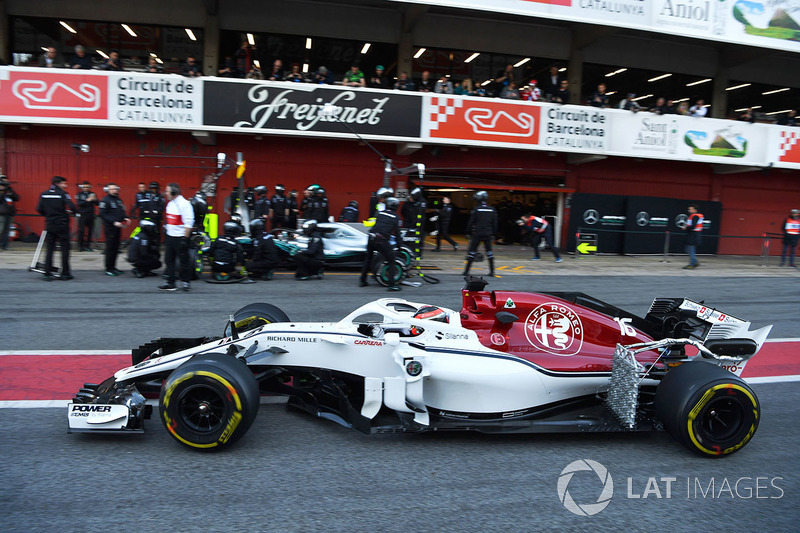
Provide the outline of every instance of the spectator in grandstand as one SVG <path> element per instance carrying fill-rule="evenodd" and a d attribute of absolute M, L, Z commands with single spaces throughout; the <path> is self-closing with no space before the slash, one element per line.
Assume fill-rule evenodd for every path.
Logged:
<path fill-rule="evenodd" d="M 454 94 L 472 96 L 476 95 L 473 80 L 470 78 L 465 78 L 460 84 L 456 84 L 454 88 Z"/>
<path fill-rule="evenodd" d="M 90 56 L 86 55 L 85 48 L 79 44 L 74 47 L 75 53 L 71 59 L 70 58 L 69 68 L 76 69 L 92 69 L 92 60 Z"/>
<path fill-rule="evenodd" d="M 421 77 L 417 83 L 417 90 L 420 92 L 433 92 L 435 88 L 435 83 L 429 71 L 426 70 L 422 72 Z"/>
<path fill-rule="evenodd" d="M 708 108 L 705 104 L 705 99 L 699 98 L 693 106 L 689 108 L 689 112 L 690 116 L 695 117 L 705 117 L 707 114 Z"/>
<path fill-rule="evenodd" d="M 252 64 L 251 56 L 254 49 L 247 40 L 244 40 L 235 54 L 235 62 L 232 66 L 231 71 L 233 75 L 232 77 L 244 77 L 246 73 L 250 72 Z"/>
<path fill-rule="evenodd" d="M 377 65 L 374 72 L 367 83 L 370 88 L 386 89 L 390 88 L 389 87 L 388 81 L 385 75 L 385 70 L 383 65 Z"/>
<path fill-rule="evenodd" d="M 755 122 L 755 115 L 752 108 L 748 108 L 738 116 L 738 120 L 746 122 L 753 123 Z"/>
<path fill-rule="evenodd" d="M 282 81 L 284 78 L 283 65 L 281 59 L 276 59 L 273 63 L 272 69 L 266 79 L 272 81 Z"/>
<path fill-rule="evenodd" d="M 592 95 L 588 102 L 589 105 L 596 107 L 603 108 L 607 108 L 609 105 L 609 97 L 606 92 L 607 91 L 607 87 L 605 83 L 599 83 L 596 90 Z"/>
<path fill-rule="evenodd" d="M 503 71 L 498 72 L 493 84 L 493 96 L 502 96 L 502 91 L 512 83 L 516 81 L 513 64 L 508 64 Z"/>
<path fill-rule="evenodd" d="M 538 85 L 538 81 L 535 79 L 531 79 L 529 85 L 520 91 L 520 96 L 522 100 L 531 101 L 539 101 L 542 97 L 542 92 Z"/>
<path fill-rule="evenodd" d="M 155 58 L 151 56 L 148 60 L 148 64 L 146 68 L 146 73 L 152 73 L 163 74 L 164 70 L 161 64 L 159 64 Z"/>
<path fill-rule="evenodd" d="M 416 91 L 416 86 L 414 82 L 408 76 L 407 72 L 400 72 L 398 79 L 394 85 L 394 90 L 412 91 Z"/>
<path fill-rule="evenodd" d="M 546 100 L 552 101 L 552 97 L 556 95 L 560 89 L 562 81 L 566 81 L 559 76 L 558 67 L 554 65 L 549 68 L 549 73 L 543 80 L 541 84 L 541 88 Z"/>
<path fill-rule="evenodd" d="M 302 83 L 307 81 L 305 75 L 300 69 L 300 64 L 295 62 L 290 66 L 291 70 L 287 72 L 284 79 L 285 81 L 296 82 Z"/>
<path fill-rule="evenodd" d="M 198 77 L 202 76 L 200 68 L 196 61 L 194 56 L 188 56 L 185 62 L 181 66 L 179 70 L 179 74 L 188 77 Z"/>
<path fill-rule="evenodd" d="M 55 68 L 63 66 L 63 62 L 58 59 L 57 54 L 56 47 L 50 46 L 45 53 L 40 56 L 38 63 L 39 67 L 48 68 Z"/>
<path fill-rule="evenodd" d="M 675 109 L 675 113 L 681 115 L 685 115 L 683 116 L 689 115 L 689 105 L 687 101 L 682 101 L 684 102 L 679 102 L 676 108 Z"/>
<path fill-rule="evenodd" d="M 317 70 L 313 75 L 310 81 L 317 84 L 334 84 L 335 79 L 332 73 L 324 66 L 320 66 Z"/>
<path fill-rule="evenodd" d="M 435 85 L 434 92 L 441 94 L 453 94 L 454 90 L 452 82 L 448 79 L 446 75 L 442 75 Z"/>
<path fill-rule="evenodd" d="M 115 50 L 111 50 L 109 54 L 108 59 L 100 65 L 100 70 L 117 71 L 124 71 L 121 60 L 119 56 L 119 52 Z"/>
<path fill-rule="evenodd" d="M 670 113 L 666 100 L 662 97 L 658 97 L 654 105 L 649 109 L 649 111 L 658 115 L 662 115 Z"/>
<path fill-rule="evenodd" d="M 620 109 L 631 111 L 635 113 L 642 110 L 642 107 L 635 101 L 636 93 L 627 93 L 627 97 L 619 102 L 618 107 Z"/>
<path fill-rule="evenodd" d="M 358 64 L 354 63 L 351 67 L 345 74 L 343 80 L 343 85 L 351 87 L 365 87 L 366 85 L 364 73 L 360 69 Z"/>
<path fill-rule="evenodd" d="M 231 55 L 227 55 L 224 60 L 222 64 L 218 70 L 218 76 L 231 78 L 236 77 L 240 77 L 233 59 Z"/>
<path fill-rule="evenodd" d="M 517 84 L 512 80 L 508 85 L 503 88 L 500 93 L 500 98 L 516 100 L 520 100 L 520 94 L 517 88 Z"/>
<path fill-rule="evenodd" d="M 797 126 L 796 114 L 796 110 L 792 109 L 778 119 L 777 124 L 784 126 Z"/>
<path fill-rule="evenodd" d="M 569 103 L 570 96 L 569 85 L 569 81 L 565 79 L 560 81 L 559 89 L 549 98 L 552 103 L 559 103 L 564 104 Z"/>
<path fill-rule="evenodd" d="M 264 76 L 260 68 L 254 64 L 252 64 L 250 70 L 245 76 L 248 79 L 264 80 Z"/>

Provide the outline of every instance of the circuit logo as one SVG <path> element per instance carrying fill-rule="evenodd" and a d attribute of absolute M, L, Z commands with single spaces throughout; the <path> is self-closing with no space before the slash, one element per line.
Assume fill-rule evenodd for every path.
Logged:
<path fill-rule="evenodd" d="M 562 470 L 557 483 L 557 491 L 559 499 L 566 509 L 578 516 L 591 516 L 599 513 L 607 507 L 613 495 L 614 489 L 612 476 L 602 464 L 590 459 L 580 459 L 572 462 Z M 597 476 L 602 485 L 602 490 L 594 503 L 579 503 L 574 500 L 569 491 L 569 485 L 576 473 L 585 471 L 594 472 Z"/>

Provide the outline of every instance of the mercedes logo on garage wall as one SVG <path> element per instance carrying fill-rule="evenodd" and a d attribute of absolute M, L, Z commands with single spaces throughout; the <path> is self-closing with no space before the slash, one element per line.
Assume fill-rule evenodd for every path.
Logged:
<path fill-rule="evenodd" d="M 689 217 L 685 214 L 680 214 L 675 217 L 675 225 L 681 229 L 685 229 L 688 218 Z"/>
<path fill-rule="evenodd" d="M 646 212 L 642 211 L 636 214 L 636 221 L 637 225 L 643 227 L 648 225 L 650 220 L 650 215 Z"/>
<path fill-rule="evenodd" d="M 599 212 L 593 209 L 589 209 L 584 212 L 583 217 L 583 221 L 587 224 L 591 225 L 595 224 L 599 221 L 600 217 Z"/>

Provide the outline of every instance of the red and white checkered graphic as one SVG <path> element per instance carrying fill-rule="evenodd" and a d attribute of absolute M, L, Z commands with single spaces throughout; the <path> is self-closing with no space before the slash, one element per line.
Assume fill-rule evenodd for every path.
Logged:
<path fill-rule="evenodd" d="M 431 101 L 430 130 L 435 130 L 439 129 L 439 124 L 447 122 L 449 116 L 455 115 L 457 109 L 463 107 L 464 103 L 463 99 L 458 99 L 446 97 L 433 97 Z"/>
<path fill-rule="evenodd" d="M 800 132 L 796 131 L 790 131 L 786 130 L 781 132 L 781 140 L 778 149 L 778 157 L 779 161 L 800 163 Z"/>

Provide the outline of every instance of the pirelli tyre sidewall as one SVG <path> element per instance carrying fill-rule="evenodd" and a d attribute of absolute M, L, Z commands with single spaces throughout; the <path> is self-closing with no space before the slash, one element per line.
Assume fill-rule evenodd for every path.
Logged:
<path fill-rule="evenodd" d="M 760 422 L 760 404 L 756 395 L 745 381 L 728 371 L 714 364 L 698 361 L 683 364 L 669 371 L 657 389 L 655 400 L 656 417 L 673 437 L 689 449 L 701 455 L 715 457 L 728 455 L 742 449 L 754 436 Z"/>
<path fill-rule="evenodd" d="M 391 283 L 391 278 L 389 265 L 389 261 L 380 261 L 375 268 L 373 275 L 377 283 L 382 286 L 386 287 L 390 285 L 399 285 L 403 279 L 405 270 L 402 260 L 399 258 L 395 258 L 394 283 Z"/>
<path fill-rule="evenodd" d="M 234 313 L 234 324 L 238 333 L 258 328 L 263 325 L 272 323 L 289 322 L 290 320 L 286 313 L 276 306 L 268 303 L 258 302 L 243 307 Z M 224 336 L 227 337 L 231 336 L 230 324 L 225 327 Z"/>
<path fill-rule="evenodd" d="M 412 264 L 414 260 L 414 254 L 412 250 L 406 247 L 401 246 L 397 254 L 397 258 L 401 261 L 406 271 L 411 268 Z"/>
<path fill-rule="evenodd" d="M 209 451 L 219 450 L 231 445 L 245 434 L 256 417 L 259 405 L 259 389 L 255 378 L 245 363 L 229 355 L 212 353 L 195 356 L 175 370 L 162 385 L 159 408 L 161 419 L 170 435 L 182 444 L 195 449 Z"/>

